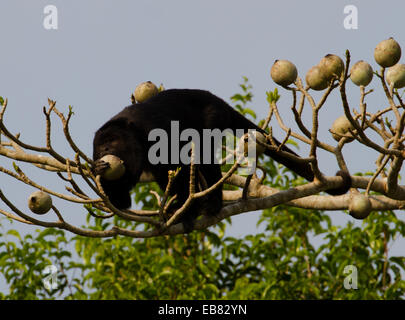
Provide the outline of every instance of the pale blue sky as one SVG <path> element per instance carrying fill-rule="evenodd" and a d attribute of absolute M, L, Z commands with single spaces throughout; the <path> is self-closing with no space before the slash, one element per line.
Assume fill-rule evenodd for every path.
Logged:
<path fill-rule="evenodd" d="M 5 122 L 13 132 L 21 132 L 23 141 L 37 145 L 44 144 L 44 122 L 42 108 L 49 97 L 57 101 L 57 106 L 66 112 L 68 105 L 73 105 L 75 114 L 71 122 L 72 136 L 83 150 L 91 156 L 93 133 L 107 120 L 129 103 L 131 91 L 142 81 L 150 80 L 167 88 L 197 88 L 209 90 L 227 101 L 236 92 L 243 76 L 247 76 L 254 88 L 253 108 L 262 119 L 267 113 L 265 91 L 276 87 L 269 77 L 270 67 L 275 59 L 287 59 L 296 63 L 301 77 L 327 53 L 334 53 L 343 57 L 346 49 L 351 51 L 353 62 L 364 59 L 377 69 L 372 52 L 378 42 L 392 36 L 405 47 L 404 21 L 403 16 L 405 4 L 399 1 L 324 1 L 320 0 L 294 1 L 262 1 L 222 0 L 122 1 L 92 0 L 82 1 L 2 0 L 0 4 L 0 95 L 10 100 Z M 374 170 L 374 155 L 365 148 L 354 144 L 347 147 L 345 153 L 351 172 Z M 335 118 L 343 113 L 335 92 L 321 113 L 320 129 L 326 142 L 334 143 L 327 130 Z M 32 190 L 1 175 L 0 187 L 21 208 L 26 210 L 26 199 Z M 233 219 L 232 234 L 239 235 L 255 232 L 256 215 L 245 214 Z M 51 4 L 58 8 L 59 30 L 45 30 L 43 26 L 44 7 Z M 346 5 L 355 5 L 358 10 L 358 30 L 346 30 L 343 25 L 344 15 L 343 10 Z M 86 214 L 81 208 L 55 201 L 69 221 L 80 223 Z M 377 88 L 377 93 L 368 98 L 369 110 L 381 109 L 386 104 L 375 78 L 369 87 Z M 287 125 L 294 126 L 289 110 L 291 102 L 289 94 L 281 89 L 280 109 Z M 63 186 L 50 176 L 36 171 L 26 171 L 44 184 L 63 192 Z M 63 140 L 60 126 L 54 124 L 54 145 L 59 152 L 73 157 Z M 328 155 L 320 153 L 320 167 L 325 173 L 333 175 L 338 164 Z M 349 92 L 354 106 L 358 103 L 358 89 L 350 84 Z M 350 219 L 341 213 L 330 213 L 339 224 Z M 274 133 L 281 138 L 281 131 L 274 122 Z M 10 167 L 10 163 L 0 158 L 1 165 Z M 304 154 L 308 149 L 302 145 L 300 153 Z M 27 231 L 14 223 L 12 227 Z M 3 227 L 11 227 L 4 220 Z"/>

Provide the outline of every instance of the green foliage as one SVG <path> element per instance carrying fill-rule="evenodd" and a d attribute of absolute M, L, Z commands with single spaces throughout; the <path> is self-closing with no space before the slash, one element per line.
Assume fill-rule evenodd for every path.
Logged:
<path fill-rule="evenodd" d="M 217 298 L 220 291 L 217 287 L 216 273 L 219 263 L 208 247 L 212 241 L 219 244 L 216 234 L 204 233 L 193 233 L 185 236 L 165 237 L 141 240 L 121 237 L 110 239 L 93 239 L 79 237 L 75 239 L 78 252 L 85 258 L 82 263 L 77 263 L 76 267 L 81 270 L 81 275 L 77 278 L 77 292 L 67 298 L 78 299 L 82 298 L 99 299 L 203 299 Z M 80 288 L 92 288 L 91 293 L 87 293 Z"/>
<path fill-rule="evenodd" d="M 4 234 L 0 232 L 0 274 L 3 275 L 9 286 L 9 293 L 1 293 L 0 298 L 15 299 L 53 299 L 57 297 L 68 287 L 68 279 L 64 271 L 69 269 L 69 261 L 72 255 L 66 248 L 68 242 L 63 231 L 54 229 L 36 230 L 34 235 L 27 235 L 23 237 L 15 230 L 11 229 Z M 46 266 L 54 265 L 59 271 L 57 275 L 58 288 L 54 290 L 47 290 L 42 283 L 46 275 L 43 274 Z"/>
<path fill-rule="evenodd" d="M 278 90 L 276 87 L 273 92 L 270 91 L 266 92 L 267 98 L 268 103 L 271 104 L 276 102 L 280 99 L 280 95 L 278 94 Z"/>
<path fill-rule="evenodd" d="M 251 102 L 252 100 L 253 95 L 251 91 L 252 87 L 248 82 L 248 79 L 245 77 L 243 77 L 243 83 L 239 85 L 242 90 L 242 93 L 238 93 L 232 96 L 231 99 L 235 104 L 234 106 L 236 110 L 240 112 L 241 114 L 245 116 L 249 115 L 250 116 L 254 119 L 256 119 L 256 113 L 251 109 L 247 107 L 246 108 L 247 103 Z"/>
<path fill-rule="evenodd" d="M 202 232 L 195 231 L 186 235 L 168 236 L 146 239 L 137 239 L 121 237 L 102 239 L 77 236 L 69 240 L 63 231 L 50 229 L 40 231 L 23 237 L 13 229 L 0 235 L 0 271 L 9 287 L 9 292 L 0 293 L 1 299 L 184 299 L 404 299 L 405 283 L 402 279 L 405 269 L 405 257 L 391 255 L 390 249 L 395 240 L 405 236 L 405 223 L 392 212 L 375 212 L 362 222 L 352 222 L 342 226 L 333 225 L 330 216 L 345 213 L 332 213 L 282 206 L 264 210 L 258 223 L 265 228 L 263 232 L 239 238 L 225 236 L 227 223 L 223 222 Z M 304 183 L 302 179 L 268 159 L 263 159 L 262 164 L 267 173 L 264 184 L 281 189 Z M 134 197 L 137 204 L 144 209 L 156 209 L 156 199 L 148 192 L 152 189 L 161 193 L 156 184 L 138 184 L 134 191 Z M 131 229 L 143 228 L 140 224 L 116 219 L 110 220 L 96 219 L 89 215 L 86 226 L 96 230 L 104 230 L 115 225 Z M 53 291 L 44 289 L 42 272 L 50 263 L 58 267 L 58 288 Z M 242 93 L 232 98 L 243 109 L 251 99 L 250 86 L 244 78 Z M 345 289 L 345 281 L 351 274 L 344 270 L 348 266 L 354 266 L 357 271 L 357 289 Z M 279 95 L 274 91 L 272 99 Z"/>
<path fill-rule="evenodd" d="M 123 237 L 100 239 L 77 237 L 73 239 L 80 261 L 62 261 L 70 257 L 70 253 L 59 248 L 67 243 L 62 231 L 46 230 L 34 237 L 29 235 L 22 238 L 14 231 L 9 232 L 9 236 L 16 236 L 18 243 L 9 240 L 1 243 L 0 270 L 10 285 L 10 294 L 3 293 L 6 299 L 57 298 L 62 292 L 65 299 L 398 299 L 404 296 L 405 284 L 401 275 L 405 267 L 405 257 L 388 256 L 388 250 L 394 240 L 405 233 L 405 225 L 393 212 L 373 213 L 361 227 L 351 223 L 343 227 L 333 226 L 327 213 L 280 206 L 264 211 L 260 223 L 267 225 L 265 232 L 238 239 L 224 236 L 225 227 L 172 237 L 168 236 L 141 240 Z M 41 272 L 50 263 L 62 266 L 57 269 L 66 271 L 59 275 L 59 288 L 54 292 L 49 292 L 43 288 Z M 356 266 L 358 275 L 358 289 L 344 289 L 345 276 L 344 268 L 350 265 Z M 95 229 L 102 230 L 109 226 L 97 223 Z M 66 273 L 72 274 L 68 280 Z"/>

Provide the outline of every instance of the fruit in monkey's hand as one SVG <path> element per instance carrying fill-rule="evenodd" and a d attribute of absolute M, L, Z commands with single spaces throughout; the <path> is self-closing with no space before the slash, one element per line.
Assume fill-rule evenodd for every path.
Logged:
<path fill-rule="evenodd" d="M 120 178 L 124 175 L 125 171 L 125 167 L 123 162 L 121 159 L 114 155 L 106 155 L 99 159 L 109 164 L 109 166 L 101 175 L 104 179 L 109 180 L 116 180 Z"/>
<path fill-rule="evenodd" d="M 51 209 L 52 205 L 52 200 L 49 194 L 45 192 L 41 191 L 35 191 L 29 196 L 28 201 L 28 206 L 30 210 L 34 213 L 42 215 L 43 214 L 45 214 Z"/>

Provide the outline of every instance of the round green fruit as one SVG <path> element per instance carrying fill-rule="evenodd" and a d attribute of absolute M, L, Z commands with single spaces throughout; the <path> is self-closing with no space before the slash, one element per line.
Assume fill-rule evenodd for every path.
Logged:
<path fill-rule="evenodd" d="M 362 60 L 361 60 L 356 63 L 355 63 L 351 69 L 350 74 L 350 78 L 355 85 L 359 86 L 367 86 L 371 81 L 373 77 L 373 71 L 370 65 L 366 62 Z"/>
<path fill-rule="evenodd" d="M 349 213 L 353 218 L 358 219 L 364 219 L 368 217 L 371 211 L 372 207 L 370 199 L 366 196 L 362 194 L 356 194 L 351 197 L 349 205 Z"/>
<path fill-rule="evenodd" d="M 318 91 L 326 89 L 328 86 L 328 80 L 325 73 L 324 72 L 319 66 L 314 66 L 307 72 L 306 77 L 306 82 L 309 87 L 314 90 Z"/>
<path fill-rule="evenodd" d="M 34 213 L 42 215 L 43 214 L 45 214 L 51 209 L 52 205 L 52 200 L 49 194 L 42 191 L 35 191 L 29 196 L 28 201 L 28 206 L 30 210 Z"/>
<path fill-rule="evenodd" d="M 125 171 L 125 167 L 123 162 L 121 159 L 114 155 L 107 155 L 101 158 L 101 160 L 105 162 L 109 163 L 110 166 L 103 172 L 102 177 L 105 179 L 110 181 L 119 179 L 120 178 L 124 175 Z"/>
<path fill-rule="evenodd" d="M 134 94 L 135 99 L 138 103 L 142 103 L 148 100 L 159 93 L 159 91 L 155 84 L 154 85 L 151 81 L 147 81 L 140 84 L 136 87 Z"/>
<path fill-rule="evenodd" d="M 340 77 L 344 70 L 344 63 L 342 59 L 338 56 L 333 54 L 328 54 L 323 58 L 322 58 L 318 66 L 322 71 L 328 81 L 330 80 L 335 76 Z"/>
<path fill-rule="evenodd" d="M 350 130 L 354 130 L 355 129 L 348 119 L 347 120 L 346 116 L 341 116 L 334 121 L 331 128 L 332 136 L 338 143 L 342 137 L 343 136 L 350 134 Z M 354 138 L 350 138 L 347 142 L 350 142 L 354 140 Z"/>
<path fill-rule="evenodd" d="M 273 65 L 270 72 L 271 77 L 275 83 L 276 83 L 282 86 L 287 86 L 295 82 L 296 79 L 298 74 L 296 67 L 294 64 L 287 60 L 276 60 Z"/>
<path fill-rule="evenodd" d="M 394 66 L 399 60 L 401 56 L 401 48 L 399 44 L 391 37 L 389 39 L 381 41 L 376 47 L 374 53 L 374 57 L 377 63 L 384 68 Z"/>
<path fill-rule="evenodd" d="M 394 88 L 401 88 L 405 87 L 405 65 L 403 64 L 396 64 L 388 69 L 386 76 L 386 77 L 388 84 Z"/>

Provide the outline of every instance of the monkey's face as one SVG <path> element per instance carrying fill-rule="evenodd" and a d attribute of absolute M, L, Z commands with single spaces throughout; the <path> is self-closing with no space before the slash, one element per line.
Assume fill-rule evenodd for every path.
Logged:
<path fill-rule="evenodd" d="M 130 149 L 130 144 L 133 140 L 131 136 L 131 132 L 119 126 L 113 125 L 105 128 L 97 132 L 94 141 L 93 148 L 93 156 L 94 160 L 100 159 L 102 157 L 106 155 L 114 155 L 124 160 L 126 157 L 126 155 Z"/>
<path fill-rule="evenodd" d="M 98 146 L 98 153 L 100 157 L 102 157 L 106 155 L 110 155 L 112 154 L 118 156 L 123 153 L 123 149 L 124 141 L 125 141 L 122 137 L 116 136 L 112 137 L 112 136 L 105 139 L 102 144 Z"/>

